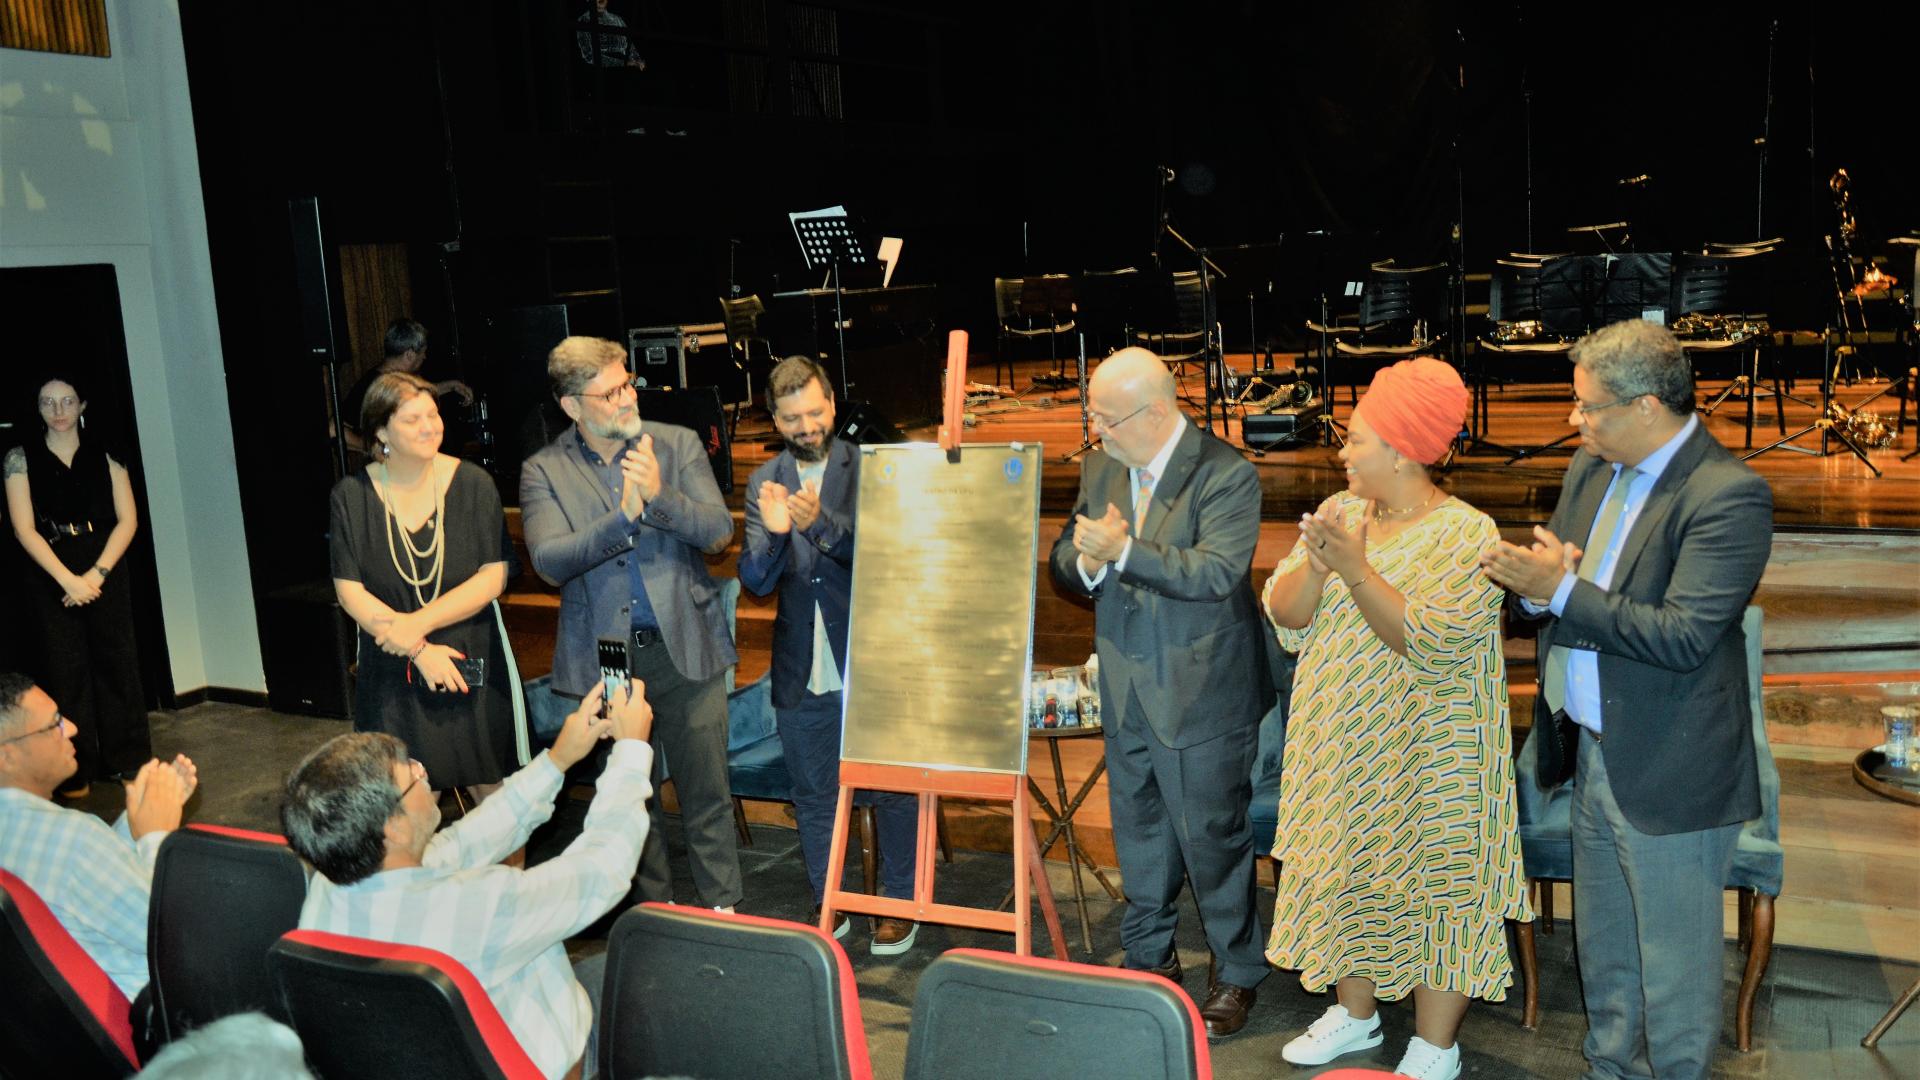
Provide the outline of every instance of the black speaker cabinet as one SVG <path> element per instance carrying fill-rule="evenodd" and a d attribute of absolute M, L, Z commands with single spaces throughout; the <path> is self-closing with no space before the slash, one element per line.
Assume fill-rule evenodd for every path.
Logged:
<path fill-rule="evenodd" d="M 691 429 L 701 440 L 722 493 L 731 494 L 734 487 L 729 426 L 720 401 L 719 391 L 713 386 L 698 386 L 683 390 L 649 386 L 638 390 L 638 409 L 643 420 L 674 424 Z"/>
<path fill-rule="evenodd" d="M 280 588 L 268 594 L 262 606 L 262 650 L 270 707 L 276 712 L 350 719 L 354 713 L 351 668 L 355 655 L 355 628 L 348 615 L 339 607 L 330 582 L 318 581 Z"/>
<path fill-rule="evenodd" d="M 863 401 L 845 402 L 838 416 L 839 424 L 835 436 L 856 444 L 886 444 L 906 441 L 904 435 L 871 403 Z"/>
<path fill-rule="evenodd" d="M 1242 443 L 1249 448 L 1262 450 L 1299 442 L 1312 437 L 1317 430 L 1317 420 L 1323 412 L 1322 403 L 1315 401 L 1304 405 L 1278 408 L 1266 413 L 1249 411 L 1242 418 Z"/>

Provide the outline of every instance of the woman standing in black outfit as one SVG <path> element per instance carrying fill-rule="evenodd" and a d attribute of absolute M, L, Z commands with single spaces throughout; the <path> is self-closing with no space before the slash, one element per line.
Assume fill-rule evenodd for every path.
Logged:
<path fill-rule="evenodd" d="M 42 574 L 32 574 L 25 590 L 45 639 L 45 685 L 75 725 L 78 769 L 61 794 L 77 797 L 86 793 L 94 776 L 131 779 L 151 757 L 148 721 L 141 689 L 128 583 L 113 574 L 139 527 L 129 473 L 97 440 L 82 440 L 86 402 L 71 380 L 53 377 L 38 388 L 38 408 L 45 434 L 7 452 L 3 467 L 8 510 L 16 539 Z"/>
<path fill-rule="evenodd" d="M 393 372 L 376 378 L 366 395 L 359 428 L 369 436 L 373 463 L 339 482 L 331 494 L 330 561 L 337 598 L 359 627 L 355 730 L 386 732 L 401 738 L 427 770 L 432 789 L 469 788 L 482 797 L 519 764 L 514 706 L 509 693 L 508 659 L 492 606 L 508 580 L 502 505 L 492 479 L 476 465 L 439 453 L 443 431 L 431 384 L 413 374 Z"/>

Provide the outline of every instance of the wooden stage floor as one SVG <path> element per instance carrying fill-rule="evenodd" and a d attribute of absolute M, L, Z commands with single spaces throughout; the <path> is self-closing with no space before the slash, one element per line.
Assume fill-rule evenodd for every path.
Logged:
<path fill-rule="evenodd" d="M 1879 478 L 1835 441 L 1826 456 L 1806 456 L 1780 448 L 1750 462 L 1775 488 L 1777 528 L 1920 530 L 1920 459 L 1902 463 L 1899 456 L 1915 448 L 1915 428 L 1911 421 L 1892 448 L 1869 452 L 1870 461 L 1885 473 Z M 1082 443 L 1078 390 L 1030 389 L 1033 377 L 1049 369 L 1046 361 L 1017 364 L 1012 385 L 1027 392 L 970 408 L 967 441 L 1041 441 L 1047 448 L 1042 512 L 1070 512 L 1079 469 L 1060 456 Z M 1571 451 L 1563 449 L 1508 466 L 1507 453 L 1477 448 L 1458 459 L 1449 478 L 1453 492 L 1506 525 L 1531 525 L 1550 516 Z M 1345 485 L 1333 446 L 1313 445 L 1272 451 L 1252 459 L 1261 473 L 1268 519 L 1291 520 Z M 1484 439 L 1513 448 L 1539 446 L 1566 434 L 1570 387 L 1565 383 L 1510 383 L 1489 392 L 1489 421 Z M 1746 437 L 1744 400 L 1736 396 L 1702 419 L 1723 445 L 1743 454 Z M 743 420 L 735 446 L 735 472 L 739 485 L 766 455 L 759 443 L 772 430 L 762 415 Z M 1784 424 L 1789 434 L 1810 426 L 1818 417 L 1818 383 L 1802 383 L 1798 392 L 1816 405 L 1784 401 Z M 1761 398 L 1755 410 L 1754 447 L 1765 446 L 1780 436 L 1771 398 Z M 1843 387 L 1836 399 L 1849 406 L 1887 385 L 1879 380 Z M 1194 374 L 1181 379 L 1191 417 L 1201 420 L 1201 380 Z M 1889 393 L 1867 408 L 1892 422 L 1901 403 Z M 1341 389 L 1334 394 L 1333 418 L 1344 423 L 1352 413 L 1348 395 Z M 1704 403 L 1728 385 L 1727 379 L 1702 381 L 1698 398 Z M 1224 422 L 1225 437 L 1240 446 L 1238 411 Z M 933 439 L 931 426 L 906 429 L 909 439 Z M 1819 449 L 1818 431 L 1795 441 L 1798 446 Z M 1246 370 L 1248 357 L 1228 356 L 1229 368 Z M 992 366 L 973 368 L 974 379 L 991 378 Z M 1214 431 L 1223 430 L 1217 413 Z"/>

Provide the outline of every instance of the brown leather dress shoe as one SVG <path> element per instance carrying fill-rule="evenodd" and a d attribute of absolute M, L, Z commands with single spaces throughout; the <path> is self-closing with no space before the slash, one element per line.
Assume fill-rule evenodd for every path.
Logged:
<path fill-rule="evenodd" d="M 917 934 L 918 924 L 907 920 L 891 918 L 875 918 L 873 922 L 872 940 L 869 951 L 874 955 L 890 956 L 905 953 L 913 947 Z"/>
<path fill-rule="evenodd" d="M 1219 981 L 1213 986 L 1200 1010 L 1209 1040 L 1224 1039 L 1239 1032 L 1246 1024 L 1249 1012 L 1256 999 L 1256 990 Z"/>

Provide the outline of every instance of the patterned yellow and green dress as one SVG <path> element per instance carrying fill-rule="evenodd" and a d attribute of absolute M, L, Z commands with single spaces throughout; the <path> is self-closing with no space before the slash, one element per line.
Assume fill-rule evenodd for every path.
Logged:
<path fill-rule="evenodd" d="M 1400 999 L 1419 984 L 1498 1002 L 1512 979 L 1503 920 L 1530 918 L 1516 824 L 1506 682 L 1500 634 L 1501 591 L 1480 570 L 1477 557 L 1499 539 L 1491 518 L 1452 497 L 1385 540 L 1369 540 L 1367 558 L 1374 572 L 1406 598 L 1407 657 L 1398 656 L 1371 631 L 1339 575 L 1329 575 L 1312 621 L 1301 631 L 1276 627 L 1281 647 L 1299 654 L 1287 733 L 1274 857 L 1280 860 L 1276 914 L 1266 956 L 1278 967 L 1300 970 L 1303 988 L 1319 992 L 1342 977 L 1368 977 L 1382 1000 Z M 1328 500 L 1350 530 L 1358 528 L 1366 502 L 1345 491 Z M 1275 579 L 1307 563 L 1299 543 L 1275 569 Z"/>

